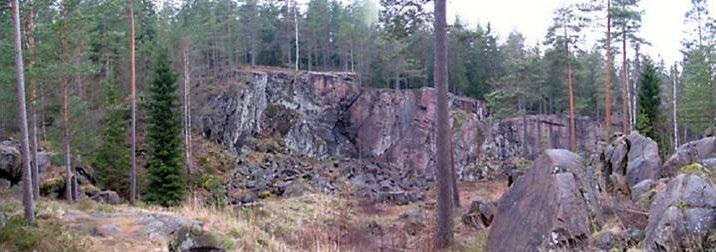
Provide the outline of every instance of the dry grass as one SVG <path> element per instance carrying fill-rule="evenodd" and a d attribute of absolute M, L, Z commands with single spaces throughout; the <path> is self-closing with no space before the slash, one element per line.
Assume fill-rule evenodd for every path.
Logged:
<path fill-rule="evenodd" d="M 433 251 L 431 240 L 435 229 L 434 209 L 435 203 L 431 191 L 427 201 L 400 206 L 391 204 L 374 203 L 355 199 L 349 196 L 332 194 L 312 194 L 286 199 L 270 198 L 250 207 L 242 208 L 221 208 L 209 207 L 197 197 L 189 200 L 182 207 L 166 208 L 143 205 L 134 206 L 124 205 L 112 206 L 89 201 L 68 204 L 62 201 L 44 200 L 38 202 L 38 218 L 65 227 L 73 227 L 87 218 L 94 212 L 116 213 L 141 211 L 149 213 L 174 215 L 202 222 L 204 228 L 223 235 L 235 251 Z M 461 224 L 460 217 L 475 198 L 495 200 L 504 192 L 505 186 L 500 181 L 479 183 L 466 183 L 460 186 L 463 207 L 455 211 L 455 226 L 456 246 L 447 251 L 485 251 L 487 231 L 474 229 Z M 84 234 L 91 242 L 91 251 L 160 251 L 166 247 L 166 242 L 135 240 L 131 235 L 139 228 L 136 217 L 121 217 L 93 220 L 95 225 L 113 224 L 119 226 L 123 233 L 117 237 L 90 237 Z M 399 218 L 407 212 L 419 213 L 425 218 L 417 232 L 411 232 L 410 224 Z M 7 212 L 21 212 L 21 205 L 17 197 L 0 199 L 0 210 Z M 78 217 L 67 219 L 66 214 L 71 212 Z M 380 230 L 379 235 L 372 232 L 377 224 Z"/>

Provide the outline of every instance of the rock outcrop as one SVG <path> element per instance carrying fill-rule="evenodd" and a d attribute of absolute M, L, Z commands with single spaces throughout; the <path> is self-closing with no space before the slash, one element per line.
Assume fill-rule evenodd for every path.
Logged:
<path fill-rule="evenodd" d="M 345 157 L 375 160 L 403 169 L 416 170 L 430 175 L 435 158 L 434 142 L 435 92 L 430 88 L 400 91 L 363 88 L 357 85 L 354 74 L 306 72 L 296 74 L 278 71 L 261 72 L 236 69 L 220 77 L 217 83 L 203 86 L 198 89 L 199 104 L 205 104 L 199 109 L 198 120 L 205 137 L 217 141 L 236 153 L 249 153 L 268 138 L 280 141 L 285 153 L 304 155 L 321 160 L 331 157 Z M 488 114 L 485 105 L 477 100 L 455 97 L 451 98 L 454 158 L 458 172 L 463 175 L 476 166 L 482 136 L 480 128 Z"/>
<path fill-rule="evenodd" d="M 221 252 L 226 251 L 227 244 L 225 244 L 228 239 L 224 237 L 220 234 L 204 230 L 198 225 L 192 226 L 185 226 L 179 229 L 174 236 L 174 240 L 171 241 L 169 245 L 169 251 L 174 252 Z"/>
<path fill-rule="evenodd" d="M 490 251 L 534 251 L 554 249 L 570 249 L 583 248 L 588 245 L 588 237 L 592 233 L 591 224 L 597 221 L 596 213 L 598 208 L 596 198 L 595 190 L 586 183 L 591 178 L 585 173 L 585 169 L 582 159 L 569 151 L 552 149 L 547 151 L 536 160 L 534 164 L 524 176 L 520 177 L 507 193 L 501 199 L 489 232 L 488 247 Z"/>
<path fill-rule="evenodd" d="M 10 181 L 11 186 L 19 183 L 22 179 L 23 169 L 20 143 L 13 140 L 0 140 L 0 179 L 4 179 Z M 38 151 L 37 156 L 39 174 L 42 176 L 51 164 L 51 159 L 52 153 L 44 151 Z"/>
<path fill-rule="evenodd" d="M 668 177 L 674 177 L 682 167 L 694 163 L 699 163 L 708 167 L 716 157 L 716 137 L 709 137 L 681 145 L 673 155 L 664 163 L 663 176 Z"/>
<path fill-rule="evenodd" d="M 0 179 L 5 179 L 10 181 L 11 186 L 19 183 L 22 179 L 22 160 L 21 153 L 19 150 L 19 144 L 13 141 L 9 140 L 0 141 Z"/>
<path fill-rule="evenodd" d="M 716 234 L 716 189 L 708 180 L 698 175 L 681 174 L 669 182 L 664 190 L 659 192 L 649 211 L 649 221 L 646 231 L 645 248 L 649 251 L 680 251 L 686 248 L 708 251 L 716 247 L 709 248 L 705 241 L 708 236 Z"/>
<path fill-rule="evenodd" d="M 282 148 L 270 150 L 279 153 L 304 156 L 320 160 L 346 158 L 361 159 L 384 163 L 402 170 L 416 170 L 431 177 L 435 159 L 435 107 L 436 94 L 432 88 L 404 90 L 377 89 L 359 86 L 354 74 L 334 72 L 294 72 L 277 70 L 261 71 L 233 69 L 219 76 L 211 83 L 200 84 L 195 89 L 196 103 L 202 106 L 194 109 L 196 123 L 205 137 L 224 145 L 234 153 L 245 154 L 258 150 L 263 152 L 266 142 L 275 143 Z M 491 125 L 488 119 L 489 113 L 484 103 L 474 99 L 450 96 L 453 160 L 460 179 L 471 180 L 493 177 L 503 173 L 503 167 L 511 167 L 519 157 L 525 156 L 527 160 L 535 158 L 543 149 L 567 147 L 567 118 L 550 115 L 539 115 L 506 119 Z M 600 134 L 599 125 L 580 117 L 577 121 L 580 151 L 594 153 Z"/>
<path fill-rule="evenodd" d="M 626 178 L 624 187 L 629 188 L 633 187 L 643 180 L 650 179 L 656 181 L 661 173 L 661 167 L 658 147 L 657 143 L 647 137 L 641 135 L 637 132 L 633 132 L 627 136 L 621 136 L 617 138 L 607 147 L 602 156 L 603 160 L 602 174 L 603 178 L 606 182 L 607 187 L 613 186 L 616 182 L 618 175 Z"/>

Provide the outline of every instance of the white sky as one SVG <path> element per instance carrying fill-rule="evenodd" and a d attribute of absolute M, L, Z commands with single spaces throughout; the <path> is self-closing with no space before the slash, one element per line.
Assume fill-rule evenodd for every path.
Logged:
<path fill-rule="evenodd" d="M 553 11 L 557 8 L 571 3 L 584 2 L 584 0 L 494 0 L 489 1 L 471 0 L 448 0 L 447 7 L 449 18 L 448 22 L 452 22 L 456 14 L 471 25 L 481 24 L 485 25 L 489 21 L 492 27 L 500 36 L 503 41 L 511 31 L 519 31 L 528 39 L 528 45 L 534 45 L 544 40 L 547 28 L 551 24 Z M 655 58 L 663 58 L 668 65 L 682 58 L 680 51 L 682 47 L 681 42 L 686 35 L 687 27 L 684 23 L 685 12 L 690 8 L 690 0 L 641 0 L 641 6 L 644 11 L 642 22 L 641 36 L 653 44 L 649 46 L 642 47 L 642 51 Z M 604 30 L 587 29 L 588 36 L 582 48 L 591 50 L 595 36 L 604 36 Z M 709 0 L 709 9 L 712 14 L 716 13 L 716 0 Z M 633 57 L 633 49 L 629 56 Z"/>

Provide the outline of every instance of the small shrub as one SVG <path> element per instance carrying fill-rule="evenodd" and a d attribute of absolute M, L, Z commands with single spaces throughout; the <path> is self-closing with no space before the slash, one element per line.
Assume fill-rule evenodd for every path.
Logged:
<path fill-rule="evenodd" d="M 61 192 L 65 186 L 65 182 L 63 177 L 54 177 L 56 178 L 51 178 L 44 181 L 40 184 L 40 192 L 42 195 L 46 195 L 50 194 L 54 192 Z"/>
<path fill-rule="evenodd" d="M 201 178 L 199 183 L 200 187 L 206 190 L 210 193 L 210 197 L 207 200 L 207 205 L 221 208 L 227 205 L 228 201 L 226 195 L 226 191 L 224 187 L 224 184 L 220 177 L 213 175 L 208 175 L 204 174 Z"/>
<path fill-rule="evenodd" d="M 17 211 L 21 209 L 21 204 L 19 201 L 13 200 L 7 200 L 1 203 L 3 203 L 4 204 L 0 205 L 0 212 L 8 213 L 12 213 Z"/>
<path fill-rule="evenodd" d="M 79 235 L 55 223 L 41 223 L 34 225 L 27 223 L 23 217 L 11 217 L 6 224 L 5 228 L 0 230 L 0 248 L 6 248 L 12 251 L 67 251 L 65 252 L 86 251 L 89 249 L 89 240 L 85 237 Z"/>
<path fill-rule="evenodd" d="M 39 244 L 42 239 L 41 234 L 32 231 L 33 228 L 26 222 L 24 218 L 18 216 L 9 218 L 4 229 L 0 230 L 0 243 L 10 245 L 19 251 L 31 251 Z"/>

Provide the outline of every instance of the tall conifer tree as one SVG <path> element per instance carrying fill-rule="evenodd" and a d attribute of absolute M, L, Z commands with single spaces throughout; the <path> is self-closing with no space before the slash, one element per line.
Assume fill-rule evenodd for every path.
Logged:
<path fill-rule="evenodd" d="M 186 174 L 182 162 L 182 140 L 181 135 L 182 127 L 180 117 L 180 104 L 177 94 L 177 77 L 171 67 L 166 50 L 161 50 L 154 65 L 153 76 L 149 86 L 148 119 L 148 128 L 146 137 L 148 145 L 148 154 L 147 165 L 149 186 L 148 185 L 146 198 L 148 202 L 164 206 L 172 206 L 180 204 L 185 198 Z"/>

